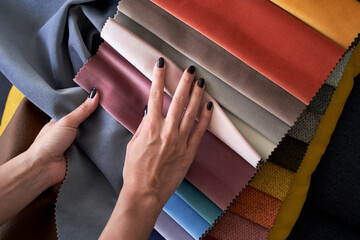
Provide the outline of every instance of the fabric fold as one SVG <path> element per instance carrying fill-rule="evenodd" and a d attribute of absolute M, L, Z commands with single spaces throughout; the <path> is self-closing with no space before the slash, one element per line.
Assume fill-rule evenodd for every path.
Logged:
<path fill-rule="evenodd" d="M 151 0 L 203 34 L 270 79 L 306 104 L 312 99 L 344 52 L 342 48 L 318 32 L 267 0 L 231 0 L 220 3 L 216 0 L 210 0 L 205 3 L 201 0 L 184 0 L 180 1 L 162 0 Z"/>
<path fill-rule="evenodd" d="M 147 104 L 151 83 L 148 79 L 125 59 L 108 44 L 105 42 L 99 48 L 97 55 L 91 58 L 80 71 L 74 80 L 77 83 L 88 92 L 95 86 L 102 96 L 100 102 L 104 109 L 128 129 L 134 133 L 143 118 L 143 108 Z M 241 191 L 255 173 L 256 169 L 207 130 L 200 144 L 194 160 L 186 176 L 187 180 L 191 183 L 217 205 L 222 209 L 226 208 L 236 194 Z M 164 102 L 164 112 L 166 112 L 171 100 L 171 98 L 165 93 Z"/>
<path fill-rule="evenodd" d="M 165 58 L 167 69 L 165 80 L 165 87 L 170 94 L 174 94 L 179 80 L 183 72 L 180 68 L 179 68 L 168 58 L 122 26 L 113 19 L 109 18 L 102 30 L 101 34 L 102 38 L 141 72 L 149 79 L 151 80 L 154 64 L 161 55 Z M 236 128 L 213 98 L 205 92 L 202 101 L 202 105 L 211 100 L 214 104 L 213 112 L 208 129 L 216 136 L 255 167 L 261 158 L 259 155 Z M 145 61 L 141 61 L 141 59 L 148 59 Z"/>
<path fill-rule="evenodd" d="M 199 64 L 213 74 L 247 97 L 291 126 L 305 107 L 305 104 L 265 77 L 250 67 L 227 51 L 194 29 L 184 23 L 148 0 L 139 0 L 135 1 L 129 0 L 121 0 L 117 9 L 165 41 L 180 52 Z M 116 14 L 114 19 L 117 20 Z"/>

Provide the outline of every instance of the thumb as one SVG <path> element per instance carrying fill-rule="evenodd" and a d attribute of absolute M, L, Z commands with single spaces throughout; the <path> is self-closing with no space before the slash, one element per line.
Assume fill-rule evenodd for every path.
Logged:
<path fill-rule="evenodd" d="M 76 128 L 87 118 L 95 111 L 99 104 L 99 99 L 100 97 L 98 92 L 97 94 L 96 88 L 93 88 L 90 93 L 88 98 L 78 107 L 70 113 L 62 118 L 60 121 L 67 126 Z"/>

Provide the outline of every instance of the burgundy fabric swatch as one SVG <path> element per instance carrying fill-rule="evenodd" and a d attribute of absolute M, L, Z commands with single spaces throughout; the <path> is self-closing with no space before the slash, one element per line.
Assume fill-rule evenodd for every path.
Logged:
<path fill-rule="evenodd" d="M 306 24 L 267 0 L 229 0 L 225 1 L 207 0 L 206 3 L 202 0 L 151 0 L 158 5 L 220 45 L 246 63 L 304 102 L 308 104 L 330 73 L 344 52 L 342 48 Z"/>
<path fill-rule="evenodd" d="M 135 132 L 143 117 L 143 108 L 147 104 L 151 83 L 148 79 L 109 45 L 105 42 L 100 47 L 97 54 L 88 61 L 75 78 L 74 81 L 88 92 L 95 86 L 101 94 L 100 103 L 111 115 L 132 132 Z M 193 162 L 185 178 L 196 187 L 217 205 L 224 210 L 233 199 L 245 186 L 257 170 L 212 134 L 208 131 L 206 131 Z M 164 116 L 172 99 L 167 94 L 164 96 Z"/>

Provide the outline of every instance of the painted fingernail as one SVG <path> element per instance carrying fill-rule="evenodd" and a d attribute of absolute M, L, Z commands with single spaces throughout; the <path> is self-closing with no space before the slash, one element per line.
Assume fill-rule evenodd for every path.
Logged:
<path fill-rule="evenodd" d="M 96 88 L 93 88 L 90 93 L 89 95 L 89 99 L 90 97 L 91 99 L 95 97 L 96 93 Z"/>
<path fill-rule="evenodd" d="M 206 107 L 208 111 L 209 110 L 210 111 L 212 109 L 213 105 L 214 104 L 210 101 L 211 102 L 208 102 Z"/>
<path fill-rule="evenodd" d="M 204 86 L 205 80 L 202 78 L 200 78 L 197 83 L 198 87 L 203 88 Z"/>
<path fill-rule="evenodd" d="M 143 116 L 146 116 L 147 114 L 147 110 L 148 106 L 146 104 L 143 111 Z"/>
<path fill-rule="evenodd" d="M 158 60 L 158 66 L 159 68 L 163 68 L 164 66 L 164 58 L 162 57 L 161 56 Z"/>
<path fill-rule="evenodd" d="M 194 74 L 195 70 L 195 67 L 191 65 L 188 69 L 187 72 L 191 74 Z"/>

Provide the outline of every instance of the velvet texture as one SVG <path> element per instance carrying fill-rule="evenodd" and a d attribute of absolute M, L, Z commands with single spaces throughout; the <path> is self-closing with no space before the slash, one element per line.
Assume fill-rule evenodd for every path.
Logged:
<path fill-rule="evenodd" d="M 214 231 L 223 233 L 220 239 L 234 239 L 234 235 L 240 239 L 244 239 L 242 233 L 230 228 L 225 229 L 225 225 L 221 223 L 228 214 L 236 214 L 252 221 L 270 230 L 269 239 L 281 239 L 285 238 L 295 221 L 303 204 L 309 181 L 305 185 L 301 185 L 301 180 L 305 176 L 309 176 L 318 163 L 329 141 L 331 134 L 342 109 L 342 105 L 334 102 L 338 101 L 343 103 L 349 93 L 349 86 L 344 88 L 344 86 L 349 84 L 340 77 L 347 74 L 345 69 L 354 49 L 354 44 L 337 65 L 332 73 L 330 78 L 336 89 L 333 98 L 328 98 L 328 91 L 319 91 L 307 107 L 295 124 L 288 132 L 293 133 L 295 129 L 302 129 L 308 133 L 304 139 L 302 134 L 293 137 L 287 136 L 283 139 L 264 165 L 266 167 L 259 170 L 250 184 L 236 198 L 224 215 L 220 217 L 216 225 L 207 235 L 217 238 L 213 232 Z M 269 191 L 261 183 L 273 181 L 272 174 L 268 174 L 270 166 L 275 169 L 288 168 L 280 171 L 281 174 L 277 176 L 277 182 L 283 180 L 286 184 L 277 189 Z M 278 215 L 279 209 L 284 208 L 289 209 L 290 206 L 294 209 L 290 215 L 284 210 Z M 323 115 L 310 111 L 314 109 L 327 109 Z M 261 187 L 266 193 L 259 190 L 255 190 L 255 186 Z M 319 116 L 316 118 L 308 118 L 309 114 Z M 295 194 L 300 192 L 304 193 L 303 197 Z M 247 232 L 254 231 L 248 227 Z M 276 220 L 277 225 L 272 229 Z M 294 185 L 299 188 L 294 190 Z M 332 119 L 329 126 L 329 118 Z M 258 239 L 264 239 L 268 236 L 266 236 Z M 274 168 L 275 164 L 280 165 Z M 269 193 L 276 196 L 270 196 Z M 329 87 L 328 83 L 324 83 Z M 279 185 L 275 184 L 275 188 Z"/>
<path fill-rule="evenodd" d="M 100 104 L 121 123 L 131 131 L 134 132 L 142 119 L 142 112 L 143 108 L 147 103 L 151 82 L 119 54 L 105 42 L 100 48 L 96 56 L 90 59 L 75 78 L 75 82 L 82 86 L 85 90 L 90 91 L 92 87 L 96 87 L 102 96 Z M 255 172 L 254 168 L 238 155 L 213 135 L 207 131 L 204 136 L 194 160 L 186 176 L 191 183 L 222 209 L 225 209 L 237 192 L 245 186 Z M 164 103 L 164 112 L 166 112 L 171 100 L 169 96 L 165 94 Z M 218 159 L 222 159 L 221 163 Z M 221 165 L 221 173 L 219 170 Z"/>
<path fill-rule="evenodd" d="M 217 43 L 255 69 L 298 98 L 306 104 L 308 104 L 329 74 L 343 53 L 343 49 L 330 40 L 277 6 L 266 0 L 233 0 L 220 3 L 215 0 L 207 1 L 205 5 L 202 0 L 184 0 L 180 1 L 158 0 L 152 0 L 157 4 Z M 266 41 L 261 40 L 266 37 Z"/>
<path fill-rule="evenodd" d="M 16 215 L 0 226 L 0 238 L 5 240 L 28 239 L 37 239 L 41 240 L 50 239 L 57 239 L 54 213 L 55 203 L 60 184 L 46 190 L 27 206 Z M 0 165 L 10 160 L 28 149 L 43 126 L 51 119 L 35 106 L 28 99 L 23 99 L 20 104 L 4 132 L 0 137 Z"/>
<path fill-rule="evenodd" d="M 335 0 L 305 1 L 293 0 L 295 1 L 277 0 L 270 0 L 275 4 L 282 8 L 286 11 L 298 18 L 341 46 L 345 49 L 352 43 L 357 35 L 360 31 L 360 4 L 352 0 L 345 0 L 341 1 Z"/>
<path fill-rule="evenodd" d="M 196 78 L 204 77 L 206 84 L 206 90 L 221 106 L 229 111 L 233 114 L 240 120 L 255 129 L 273 142 L 278 143 L 289 128 L 289 126 L 266 110 L 229 86 L 220 79 L 199 65 L 188 58 L 161 39 L 140 25 L 135 22 L 125 15 L 118 11 L 113 19 L 157 50 L 169 58 L 178 66 L 183 69 L 187 68 L 188 66 L 193 65 L 196 67 Z M 143 58 L 140 62 L 138 58 L 133 64 L 141 64 L 141 62 L 146 61 L 145 56 Z M 130 40 L 122 44 L 122 49 L 128 47 Z M 132 54 L 133 54 L 140 50 L 133 48 Z M 138 46 L 142 45 L 139 41 Z M 153 61 L 153 59 L 149 59 L 148 61 Z M 245 136 L 244 136 L 247 140 L 249 139 Z M 253 136 L 247 136 L 251 138 Z M 234 123 L 237 128 L 238 126 Z"/>
<path fill-rule="evenodd" d="M 167 66 L 167 70 L 165 78 L 165 88 L 170 95 L 174 94 L 179 80 L 183 72 L 179 67 L 174 64 L 171 60 L 119 24 L 110 17 L 104 26 L 101 35 L 109 44 L 135 67 L 149 79 L 151 79 L 154 65 L 160 55 L 164 57 Z M 216 101 L 205 91 L 201 104 L 204 105 L 209 101 L 213 102 L 212 116 L 209 123 L 208 129 L 216 136 L 232 149 L 249 162 L 252 166 L 256 166 L 260 158 L 260 157 L 228 118 Z"/>
<path fill-rule="evenodd" d="M 123 0 L 119 2 L 118 9 L 123 13 L 162 39 L 182 53 L 227 83 L 232 87 L 279 118 L 291 126 L 305 107 L 303 103 L 262 75 L 256 71 L 203 35 L 149 1 L 145 0 L 134 1 L 128 0 Z M 222 93 L 226 95 L 226 91 Z"/>

